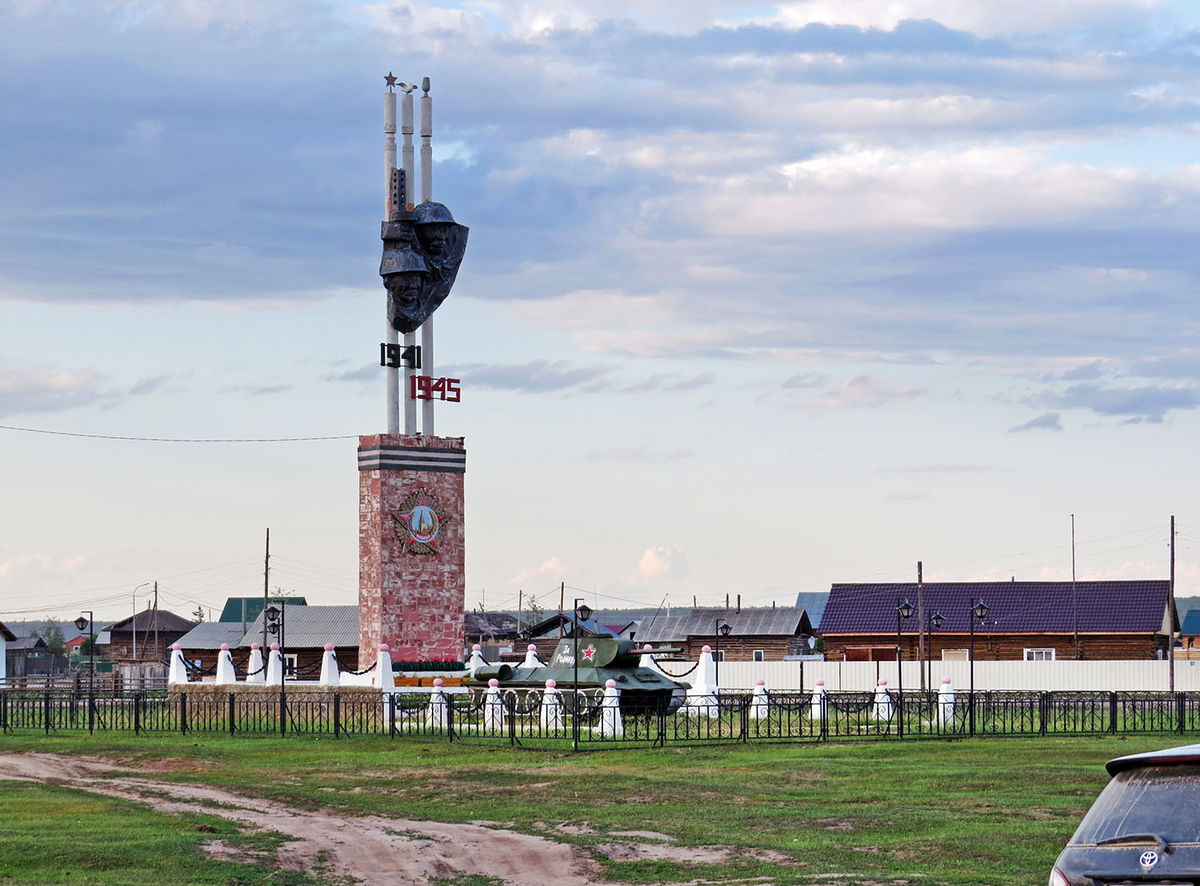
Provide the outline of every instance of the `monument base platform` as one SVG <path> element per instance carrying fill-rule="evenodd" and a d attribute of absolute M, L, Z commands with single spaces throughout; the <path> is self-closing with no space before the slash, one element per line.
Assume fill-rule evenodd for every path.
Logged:
<path fill-rule="evenodd" d="M 452 662 L 464 660 L 465 553 L 464 484 L 466 453 L 462 438 L 391 435 L 361 436 L 358 450 L 360 543 L 359 584 L 360 660 L 369 660 L 382 642 L 390 645 L 392 661 Z"/>

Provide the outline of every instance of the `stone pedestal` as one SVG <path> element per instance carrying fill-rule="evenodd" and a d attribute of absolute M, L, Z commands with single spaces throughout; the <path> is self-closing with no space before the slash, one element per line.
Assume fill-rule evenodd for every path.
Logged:
<path fill-rule="evenodd" d="M 382 643 L 388 643 L 393 661 L 462 661 L 464 634 L 465 572 L 464 482 L 466 455 L 462 438 L 375 435 L 359 437 L 360 576 L 359 581 L 360 662 L 372 661 Z"/>

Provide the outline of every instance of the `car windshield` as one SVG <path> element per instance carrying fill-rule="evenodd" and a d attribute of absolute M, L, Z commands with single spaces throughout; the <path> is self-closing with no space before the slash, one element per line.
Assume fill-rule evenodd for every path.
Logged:
<path fill-rule="evenodd" d="M 1120 837 L 1157 835 L 1169 843 L 1200 842 L 1200 764 L 1143 767 L 1118 773 L 1096 800 L 1071 840 L 1072 844 L 1091 844 Z"/>

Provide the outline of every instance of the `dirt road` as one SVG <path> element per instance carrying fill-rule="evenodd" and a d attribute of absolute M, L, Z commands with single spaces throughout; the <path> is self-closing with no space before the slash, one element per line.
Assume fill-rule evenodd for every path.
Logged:
<path fill-rule="evenodd" d="M 277 864 L 283 869 L 310 870 L 319 864 L 335 878 L 353 877 L 369 884 L 423 886 L 431 878 L 483 873 L 513 886 L 594 886 L 601 883 L 599 865 L 581 849 L 551 840 L 478 825 L 414 821 L 393 818 L 345 816 L 332 811 L 312 812 L 293 809 L 268 801 L 240 796 L 218 788 L 154 780 L 143 773 L 126 772 L 108 762 L 47 754 L 0 754 L 0 779 L 34 780 L 147 803 L 165 813 L 194 812 L 220 816 L 248 826 L 284 833 L 292 839 L 279 850 Z M 215 841 L 208 849 L 215 855 L 229 856 L 229 848 Z"/>

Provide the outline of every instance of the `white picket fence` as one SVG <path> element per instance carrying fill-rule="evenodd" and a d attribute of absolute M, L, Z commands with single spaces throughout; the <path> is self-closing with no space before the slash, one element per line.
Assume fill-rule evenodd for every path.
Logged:
<path fill-rule="evenodd" d="M 1169 686 L 1168 662 L 1152 660 L 1072 661 L 976 661 L 974 683 L 976 690 L 1168 691 Z M 720 662 L 719 683 L 724 690 L 751 690 L 758 679 L 763 679 L 769 690 L 812 690 L 817 679 L 824 679 L 826 690 L 871 690 L 884 678 L 892 689 L 898 685 L 896 662 Z M 964 690 L 970 686 L 970 663 L 934 661 L 932 671 L 932 689 L 940 686 L 943 677 L 949 676 L 955 689 Z M 1200 661 L 1175 661 L 1175 691 L 1200 691 Z M 903 667 L 904 690 L 918 689 L 921 685 L 920 668 L 929 666 L 906 660 Z"/>

